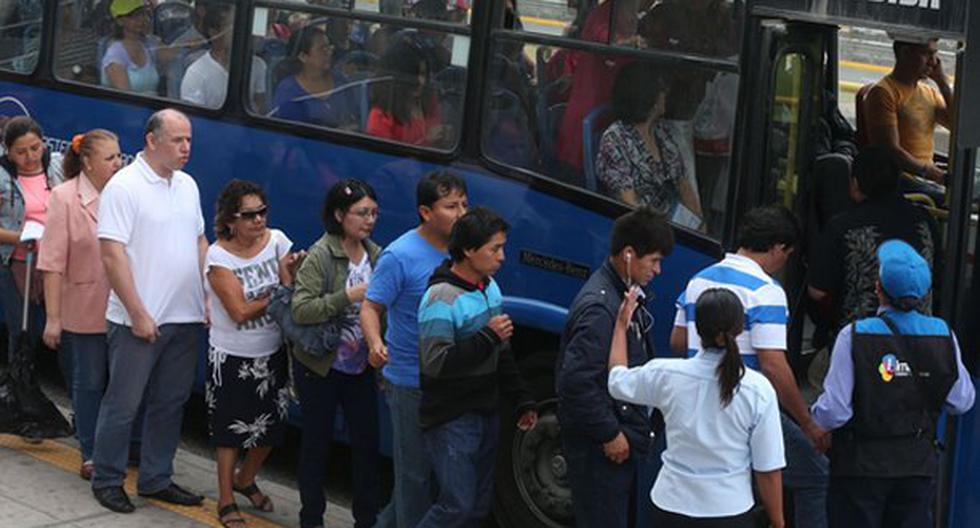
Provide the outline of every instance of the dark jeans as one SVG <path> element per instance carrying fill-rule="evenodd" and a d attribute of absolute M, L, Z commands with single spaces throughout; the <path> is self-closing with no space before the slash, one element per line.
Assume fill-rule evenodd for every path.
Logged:
<path fill-rule="evenodd" d="M 885 478 L 833 477 L 830 484 L 829 501 L 830 527 L 835 528 L 927 528 L 932 525 L 931 507 L 934 494 L 934 479 L 925 477 Z"/>
<path fill-rule="evenodd" d="M 572 492 L 573 510 L 577 525 L 586 528 L 627 528 L 629 523 L 631 498 L 635 482 L 636 464 L 633 453 L 623 464 L 615 464 L 606 457 L 602 449 L 602 445 L 585 436 L 574 434 L 562 434 L 562 445 L 568 472 L 568 482 Z"/>
<path fill-rule="evenodd" d="M 76 436 L 80 444 L 83 462 L 92 459 L 94 447 L 96 425 L 99 411 L 108 380 L 108 352 L 106 334 L 81 334 L 65 331 L 62 333 L 61 354 L 69 358 L 71 366 L 68 384 L 72 387 L 72 401 L 75 420 Z M 143 409 L 141 404 L 132 428 L 131 446 L 138 445 L 142 437 Z"/>
<path fill-rule="evenodd" d="M 0 302 L 3 308 L 4 318 L 8 331 L 8 361 L 12 358 L 21 334 L 23 302 L 23 298 L 17 286 L 10 266 L 0 264 Z M 38 304 L 31 304 L 29 311 L 29 338 L 30 350 L 32 354 L 40 342 L 45 322 L 45 313 L 42 306 Z M 32 285 L 32 289 L 42 286 L 35 281 Z"/>
<path fill-rule="evenodd" d="M 479 528 L 490 512 L 493 492 L 494 469 L 499 435 L 499 419 L 496 413 L 489 414 L 467 413 L 458 418 L 425 431 L 423 435 L 426 450 L 433 468 L 440 491 L 438 498 L 415 528 Z"/>
<path fill-rule="evenodd" d="M 359 375 L 349 375 L 331 369 L 326 377 L 321 377 L 298 362 L 294 362 L 294 376 L 300 400 L 302 417 L 302 438 L 298 472 L 298 482 L 302 506 L 300 514 L 300 526 L 322 526 L 326 503 L 323 486 L 332 441 L 337 407 L 341 407 L 349 428 L 353 476 L 353 499 L 352 510 L 356 528 L 370 528 L 375 523 L 380 501 L 380 479 L 378 447 L 379 433 L 377 398 L 373 370 L 369 369 Z"/>
<path fill-rule="evenodd" d="M 418 388 L 385 383 L 385 396 L 389 407 L 392 424 L 392 453 L 395 481 L 391 502 L 378 516 L 376 528 L 414 528 L 425 514 L 433 502 L 432 469 L 423 442 L 419 416 L 421 392 Z"/>
<path fill-rule="evenodd" d="M 702 518 L 691 517 L 684 515 L 665 511 L 660 509 L 654 503 L 653 507 L 652 524 L 653 528 L 754 528 L 753 517 L 749 512 L 735 516 L 724 517 Z"/>
<path fill-rule="evenodd" d="M 829 468 L 829 462 L 826 456 L 817 451 L 798 425 L 782 412 L 781 419 L 787 466 L 782 473 L 784 487 L 793 493 L 794 524 L 795 528 L 827 528 L 827 492 Z"/>
<path fill-rule="evenodd" d="M 109 323 L 108 334 L 109 381 L 99 410 L 93 459 L 96 469 L 91 483 L 93 489 L 122 486 L 125 476 L 132 429 L 142 402 L 145 408 L 140 467 L 137 489 L 140 493 L 151 494 L 170 487 L 173 471 L 173 459 L 179 444 L 184 406 L 190 395 L 199 353 L 198 341 L 202 328 L 202 324 L 164 324 L 159 327 L 159 336 L 153 344 L 135 337 L 130 327 Z"/>

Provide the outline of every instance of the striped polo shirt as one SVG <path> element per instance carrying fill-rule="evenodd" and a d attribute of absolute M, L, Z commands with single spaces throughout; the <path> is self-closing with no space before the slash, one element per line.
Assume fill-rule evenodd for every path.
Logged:
<path fill-rule="evenodd" d="M 701 339 L 697 332 L 695 320 L 695 303 L 704 291 L 714 288 L 724 288 L 736 293 L 746 310 L 745 331 L 736 338 L 745 366 L 759 371 L 759 363 L 755 352 L 760 349 L 787 350 L 788 305 L 786 295 L 780 284 L 766 273 L 759 264 L 747 257 L 729 253 L 724 260 L 701 271 L 692 278 L 677 300 L 677 312 L 674 325 L 687 328 L 688 356 L 692 357 L 702 350 Z"/>

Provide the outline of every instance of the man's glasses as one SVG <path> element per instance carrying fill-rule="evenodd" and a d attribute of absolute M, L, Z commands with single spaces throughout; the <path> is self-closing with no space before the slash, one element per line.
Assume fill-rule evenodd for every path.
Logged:
<path fill-rule="evenodd" d="M 366 208 L 362 209 L 348 211 L 349 213 L 359 217 L 363 219 L 372 218 L 378 218 L 380 213 L 379 209 L 375 208 L 372 209 Z"/>
<path fill-rule="evenodd" d="M 258 209 L 250 211 L 241 211 L 234 214 L 235 218 L 249 220 L 254 220 L 259 217 L 265 218 L 268 213 L 268 206 L 264 206 Z"/>

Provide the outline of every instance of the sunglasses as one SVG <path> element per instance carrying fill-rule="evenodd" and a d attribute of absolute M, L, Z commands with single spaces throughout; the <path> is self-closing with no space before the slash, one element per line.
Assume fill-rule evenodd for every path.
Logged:
<path fill-rule="evenodd" d="M 268 206 L 264 206 L 258 209 L 250 211 L 242 211 L 234 214 L 235 218 L 249 220 L 254 220 L 259 217 L 266 218 L 268 213 Z"/>

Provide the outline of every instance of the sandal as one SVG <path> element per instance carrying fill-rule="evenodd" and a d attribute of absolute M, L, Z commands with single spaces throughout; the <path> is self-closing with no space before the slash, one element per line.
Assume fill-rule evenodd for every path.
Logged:
<path fill-rule="evenodd" d="M 218 519 L 223 528 L 240 528 L 246 526 L 247 524 L 246 520 L 242 517 L 236 503 L 234 502 L 218 509 Z M 234 518 L 230 516 L 235 515 Z"/>
<path fill-rule="evenodd" d="M 253 480 L 253 483 L 247 486 L 241 487 L 236 486 L 233 484 L 232 488 L 235 493 L 238 493 L 248 498 L 253 508 L 263 512 L 270 513 L 274 511 L 274 506 L 270 497 L 261 492 Z M 259 497 L 255 498 L 257 494 Z"/>

